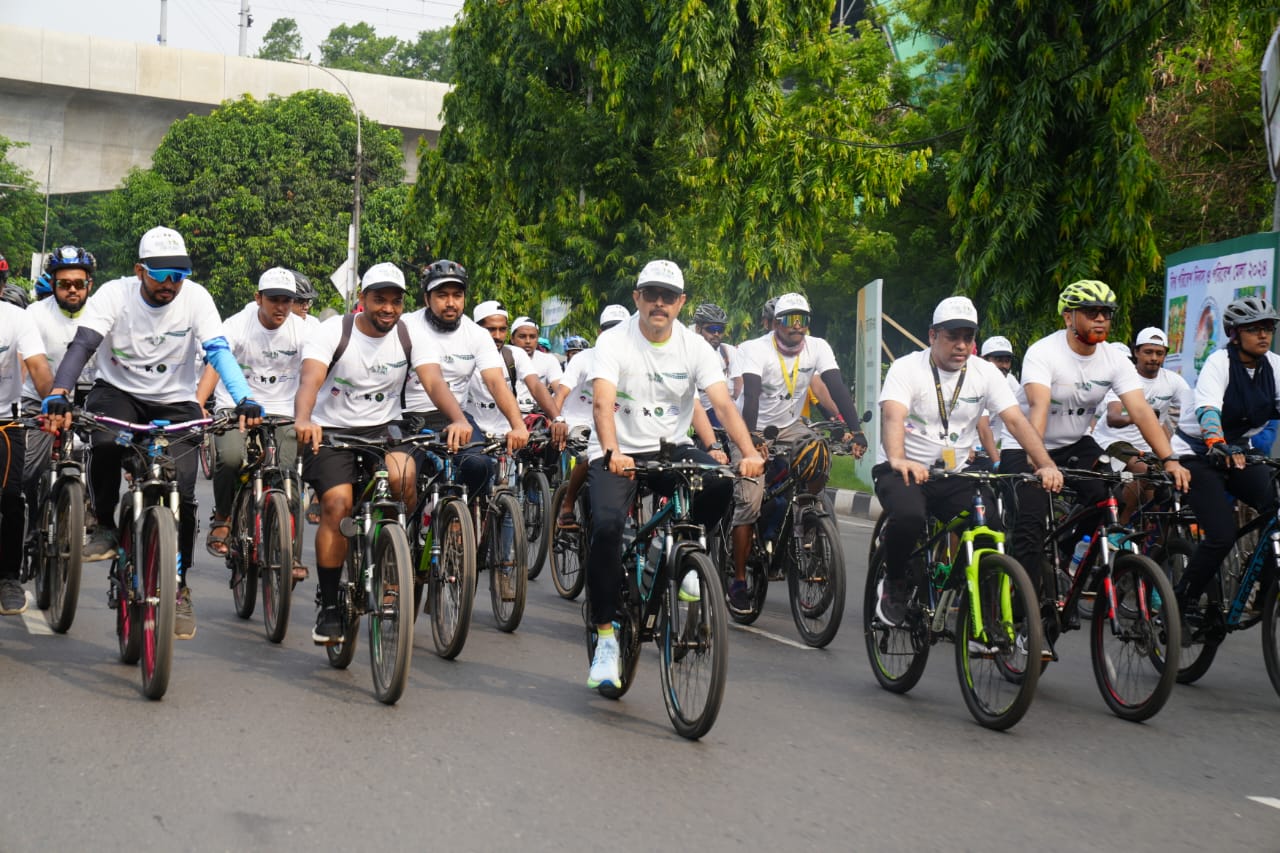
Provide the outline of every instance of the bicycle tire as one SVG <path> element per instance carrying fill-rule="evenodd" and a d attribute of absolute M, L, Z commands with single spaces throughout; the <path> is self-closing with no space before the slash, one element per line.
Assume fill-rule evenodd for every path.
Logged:
<path fill-rule="evenodd" d="M 81 582 L 84 520 L 84 484 L 76 478 L 68 478 L 55 487 L 51 503 L 54 535 L 41 561 L 49 592 L 49 619 L 51 628 L 58 633 L 66 633 L 73 623 L 76 615 Z"/>
<path fill-rule="evenodd" d="M 120 537 L 117 555 L 113 560 L 111 574 L 115 579 L 117 596 L 116 607 L 116 629 L 119 660 L 123 663 L 131 665 L 138 662 L 141 652 L 141 611 L 137 601 L 138 593 L 134 588 L 137 576 L 132 538 L 133 528 L 130 512 L 122 501 L 120 512 L 120 523 L 118 529 Z"/>
<path fill-rule="evenodd" d="M 359 616 L 353 598 L 356 580 L 353 564 L 353 547 L 349 543 L 347 556 L 342 565 L 339 586 L 338 606 L 343 619 L 344 630 L 341 642 L 325 646 L 327 659 L 331 667 L 337 669 L 347 669 L 352 662 L 356 651 L 359 623 Z"/>
<path fill-rule="evenodd" d="M 587 517 L 584 491 L 580 491 L 576 502 L 575 513 L 579 526 L 577 530 L 555 530 L 549 558 L 551 565 L 552 580 L 558 594 L 566 600 L 575 600 L 581 593 L 585 584 L 585 560 L 587 541 Z M 552 507 L 555 518 L 559 518 L 568 486 L 567 481 L 558 486 L 552 499 Z"/>
<path fill-rule="evenodd" d="M 1189 684 L 1196 682 L 1208 672 L 1215 658 L 1221 639 L 1202 637 L 1200 642 L 1184 638 L 1179 653 L 1178 683 Z M 1165 546 L 1164 572 L 1172 585 L 1176 585 L 1181 579 L 1195 546 L 1191 541 L 1179 538 L 1168 541 Z M 1205 612 L 1220 608 L 1218 586 L 1215 582 L 1210 582 L 1200 603 Z M 1156 665 L 1162 667 L 1165 661 L 1155 658 Z"/>
<path fill-rule="evenodd" d="M 286 635 L 291 608 L 292 588 L 293 543 L 291 533 L 292 519 L 285 494 L 273 490 L 266 495 L 261 520 L 261 538 L 258 553 L 264 628 L 268 641 L 277 644 L 281 643 Z"/>
<path fill-rule="evenodd" d="M 261 541 L 255 530 L 258 519 L 255 515 L 251 489 L 243 486 L 237 491 L 231 515 L 226 558 L 228 567 L 231 571 L 230 583 L 235 611 L 238 617 L 246 620 L 252 617 L 256 606 L 258 578 L 257 556 L 255 552 L 255 541 Z"/>
<path fill-rule="evenodd" d="M 527 542 L 522 529 L 522 510 L 518 499 L 510 491 L 501 491 L 491 497 L 486 519 L 486 529 L 482 549 L 486 569 L 489 574 L 489 588 L 493 615 L 499 630 L 508 633 L 514 632 L 520 624 L 526 605 L 528 576 Z M 503 591 L 503 575 L 507 580 L 506 596 Z"/>
<path fill-rule="evenodd" d="M 213 437 L 212 433 L 206 433 L 202 438 L 201 442 L 198 447 L 198 454 L 200 467 L 203 477 L 207 480 L 211 480 L 213 475 L 213 458 L 214 454 Z"/>
<path fill-rule="evenodd" d="M 845 566 L 838 531 L 831 517 L 808 508 L 801 514 L 800 529 L 792 532 L 799 542 L 800 556 L 790 554 L 787 578 L 791 612 L 801 639 L 812 648 L 824 648 L 835 638 L 841 624 L 845 603 Z"/>
<path fill-rule="evenodd" d="M 528 533 L 527 545 L 528 557 L 528 580 L 536 579 L 541 573 L 548 558 L 551 539 L 554 534 L 551 487 L 545 474 L 541 470 L 531 469 L 524 472 L 522 479 L 522 507 L 525 526 Z"/>
<path fill-rule="evenodd" d="M 696 741 L 714 726 L 722 702 L 728 666 L 728 616 L 724 595 L 714 565 L 704 552 L 687 548 L 680 551 L 675 571 L 667 586 L 662 605 L 659 630 L 656 635 L 660 656 L 660 672 L 664 702 L 673 727 L 680 736 Z M 700 585 L 700 599 L 690 602 L 681 601 L 678 592 L 682 579 L 691 572 L 696 574 Z"/>
<path fill-rule="evenodd" d="M 1258 593 L 1265 596 L 1262 613 L 1262 630 L 1263 656 L 1269 678 L 1276 692 L 1280 695 L 1280 621 L 1280 579 L 1276 579 L 1265 593 Z"/>
<path fill-rule="evenodd" d="M 33 592 L 36 606 L 42 610 L 49 610 L 52 601 L 51 554 L 55 546 L 46 536 L 53 524 L 53 501 L 47 499 L 45 495 L 41 494 L 35 536 L 35 544 L 30 557 L 29 569 L 33 580 Z"/>
<path fill-rule="evenodd" d="M 1109 581 L 1117 603 L 1113 608 L 1106 592 L 1106 583 L 1100 590 L 1090 631 L 1091 658 L 1097 683 L 1104 700 L 1113 713 L 1125 720 L 1140 721 L 1147 720 L 1163 707 L 1170 695 L 1176 680 L 1181 626 L 1172 588 L 1163 571 L 1149 558 L 1133 553 L 1119 553 L 1116 557 Z M 1112 627 L 1112 620 L 1121 623 L 1115 631 Z M 1163 659 L 1164 665 L 1156 666 L 1156 659 Z"/>
<path fill-rule="evenodd" d="M 1038 599 L 1026 570 L 1013 558 L 999 553 L 986 553 L 981 556 L 978 566 L 978 603 L 972 601 L 967 583 L 960 587 L 955 634 L 956 664 L 962 695 L 971 714 L 980 725 L 993 730 L 1006 730 L 1022 719 L 1032 702 L 1040 673 L 1040 667 L 1026 667 L 1026 660 L 1039 660 L 1043 643 L 1043 626 L 1039 616 Z M 1022 676 L 1015 680 L 1008 679 L 1002 659 L 1015 661 L 1013 669 L 1022 671 Z M 982 619 L 983 631 L 975 631 L 974 610 Z M 1007 584 L 1008 600 L 1004 598 Z"/>
<path fill-rule="evenodd" d="M 142 639 L 141 664 L 143 693 L 150 699 L 162 699 L 168 687 L 172 664 L 176 599 L 178 590 L 177 543 L 176 521 L 168 507 L 150 506 L 143 509 L 141 552 L 139 573 L 142 595 L 140 602 Z"/>
<path fill-rule="evenodd" d="M 881 581 L 886 578 L 886 567 L 882 548 L 876 547 L 883 524 L 878 523 L 874 531 L 863 598 L 863 623 L 866 646 L 873 673 L 881 687 L 890 692 L 901 694 L 910 691 L 919 681 L 926 667 L 930 648 L 929 629 L 919 608 L 908 606 L 906 624 L 893 627 L 882 623 L 876 615 Z"/>
<path fill-rule="evenodd" d="M 428 604 L 430 610 L 433 641 L 437 655 L 448 660 L 456 658 L 463 648 L 469 631 L 476 588 L 476 542 L 470 514 L 462 500 L 454 498 L 443 501 L 439 506 L 434 520 L 441 547 L 439 564 L 432 567 L 429 581 Z"/>
<path fill-rule="evenodd" d="M 413 638 L 412 599 L 402 597 L 402 593 L 411 593 L 413 582 L 412 558 L 405 530 L 397 523 L 383 523 L 374 531 L 373 563 L 370 567 L 373 594 L 369 606 L 368 623 L 371 666 L 375 697 L 384 704 L 394 705 L 404 693 L 411 662 Z M 404 610 L 407 602 L 411 610 Z"/>

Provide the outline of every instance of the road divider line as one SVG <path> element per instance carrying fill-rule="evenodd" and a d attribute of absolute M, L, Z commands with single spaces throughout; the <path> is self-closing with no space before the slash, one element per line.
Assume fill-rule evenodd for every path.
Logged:
<path fill-rule="evenodd" d="M 1250 796 L 1246 798 L 1260 804 L 1272 807 L 1276 809 L 1280 809 L 1280 799 L 1269 797 Z"/>
<path fill-rule="evenodd" d="M 44 612 L 35 607 L 35 599 L 30 591 L 24 590 L 27 602 L 27 609 L 21 615 L 29 634 L 50 635 L 54 633 L 47 621 Z"/>
<path fill-rule="evenodd" d="M 803 650 L 812 650 L 812 647 L 752 626 L 743 625 L 734 623 L 732 627 L 738 630 L 761 636 L 788 646 Z"/>

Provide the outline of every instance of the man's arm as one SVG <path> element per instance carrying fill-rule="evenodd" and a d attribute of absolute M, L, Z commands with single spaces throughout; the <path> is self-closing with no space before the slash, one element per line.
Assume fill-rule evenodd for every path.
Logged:
<path fill-rule="evenodd" d="M 597 438 L 608 462 L 607 467 L 610 472 L 629 479 L 634 478 L 634 472 L 626 470 L 634 465 L 634 460 L 627 454 L 623 453 L 618 444 L 614 412 L 617 388 L 615 384 L 606 379 L 597 378 L 593 380 L 593 420 Z"/>
<path fill-rule="evenodd" d="M 1028 383 L 1023 386 L 1028 403 L 1028 412 L 1026 419 L 1037 434 L 1042 437 L 1047 429 L 1048 415 L 1051 403 L 1051 390 L 1049 386 L 1037 383 Z"/>
<path fill-rule="evenodd" d="M 218 374 L 207 362 L 204 366 L 196 391 L 196 401 L 205 411 L 209 411 L 208 401 L 216 388 L 218 380 Z"/>
<path fill-rule="evenodd" d="M 746 428 L 750 431 L 756 429 L 759 411 L 759 403 L 762 384 L 761 375 L 752 373 L 743 373 L 743 405 L 741 416 Z"/>
<path fill-rule="evenodd" d="M 980 416 L 977 425 L 977 429 L 981 444 L 990 460 L 994 463 L 998 463 L 999 459 L 999 449 L 996 443 L 993 430 L 990 425 L 990 416 L 986 414 Z"/>
<path fill-rule="evenodd" d="M 452 452 L 472 440 L 473 431 L 450 387 L 444 378 L 439 363 L 427 362 L 415 368 L 416 373 L 424 389 L 435 406 L 450 422 L 445 431 L 446 444 Z"/>
<path fill-rule="evenodd" d="M 1127 427 L 1133 423 L 1131 419 L 1126 412 L 1123 403 L 1117 400 L 1108 403 L 1106 410 L 1106 422 L 1108 427 L 1115 428 Z"/>
<path fill-rule="evenodd" d="M 902 403 L 892 400 L 884 400 L 881 404 L 881 440 L 888 462 L 894 471 L 901 475 L 904 483 L 911 486 L 912 480 L 918 483 L 926 482 L 929 478 L 929 468 L 907 458 L 905 450 L 905 422 L 909 412 L 908 407 Z"/>
<path fill-rule="evenodd" d="M 328 364 L 314 359 L 304 359 L 301 365 L 298 390 L 295 399 L 295 429 L 299 446 L 305 445 L 309 443 L 314 451 L 318 451 L 322 435 L 322 428 L 312 423 L 311 419 L 318 393 L 328 373 Z"/>
<path fill-rule="evenodd" d="M 57 370 L 50 393 L 66 395 L 76 386 L 76 382 L 89 359 L 97 350 L 103 339 L 103 335 L 84 326 L 80 326 Z"/>
<path fill-rule="evenodd" d="M 28 371 L 36 391 L 42 397 L 47 396 L 53 387 L 53 374 L 50 368 L 46 355 L 41 353 L 25 358 L 23 363 Z"/>
<path fill-rule="evenodd" d="M 757 451 L 751 438 L 750 432 L 729 395 L 727 384 L 722 383 L 714 383 L 706 389 L 706 393 L 718 418 L 723 425 L 729 437 L 738 448 L 741 455 L 739 470 L 743 477 L 758 477 L 763 473 L 764 461 Z M 714 432 L 712 432 L 712 444 L 714 441 Z"/>
<path fill-rule="evenodd" d="M 1154 412 L 1147 402 L 1141 389 L 1134 389 L 1119 395 L 1122 403 L 1128 411 L 1132 420 L 1157 457 L 1162 460 L 1165 472 L 1173 478 L 1176 488 L 1185 492 L 1190 482 L 1190 474 L 1173 455 L 1170 441 Z"/>
<path fill-rule="evenodd" d="M 1018 441 L 1035 467 L 1035 472 L 1040 478 L 1042 486 L 1048 491 L 1057 492 L 1062 488 L 1062 475 L 1044 447 L 1041 437 L 1021 411 L 1019 405 L 1013 405 L 999 413 L 1005 426 Z"/>

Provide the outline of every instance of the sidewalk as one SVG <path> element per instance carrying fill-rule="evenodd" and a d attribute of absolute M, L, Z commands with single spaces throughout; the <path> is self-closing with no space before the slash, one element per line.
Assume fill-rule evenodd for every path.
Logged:
<path fill-rule="evenodd" d="M 836 514 L 874 521 L 878 518 L 881 512 L 881 507 L 877 499 L 873 494 L 841 489 L 832 489 L 828 488 L 827 493 L 834 507 Z"/>

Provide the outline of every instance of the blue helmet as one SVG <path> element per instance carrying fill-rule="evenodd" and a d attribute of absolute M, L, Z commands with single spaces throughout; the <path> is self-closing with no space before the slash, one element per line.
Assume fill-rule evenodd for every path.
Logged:
<path fill-rule="evenodd" d="M 34 290 L 37 300 L 41 300 L 52 295 L 53 291 L 52 282 L 50 276 L 47 272 L 42 272 L 37 278 L 35 282 Z"/>
<path fill-rule="evenodd" d="M 584 337 L 577 335 L 570 335 L 564 339 L 564 346 L 566 353 L 584 350 L 590 347 L 589 342 Z"/>

